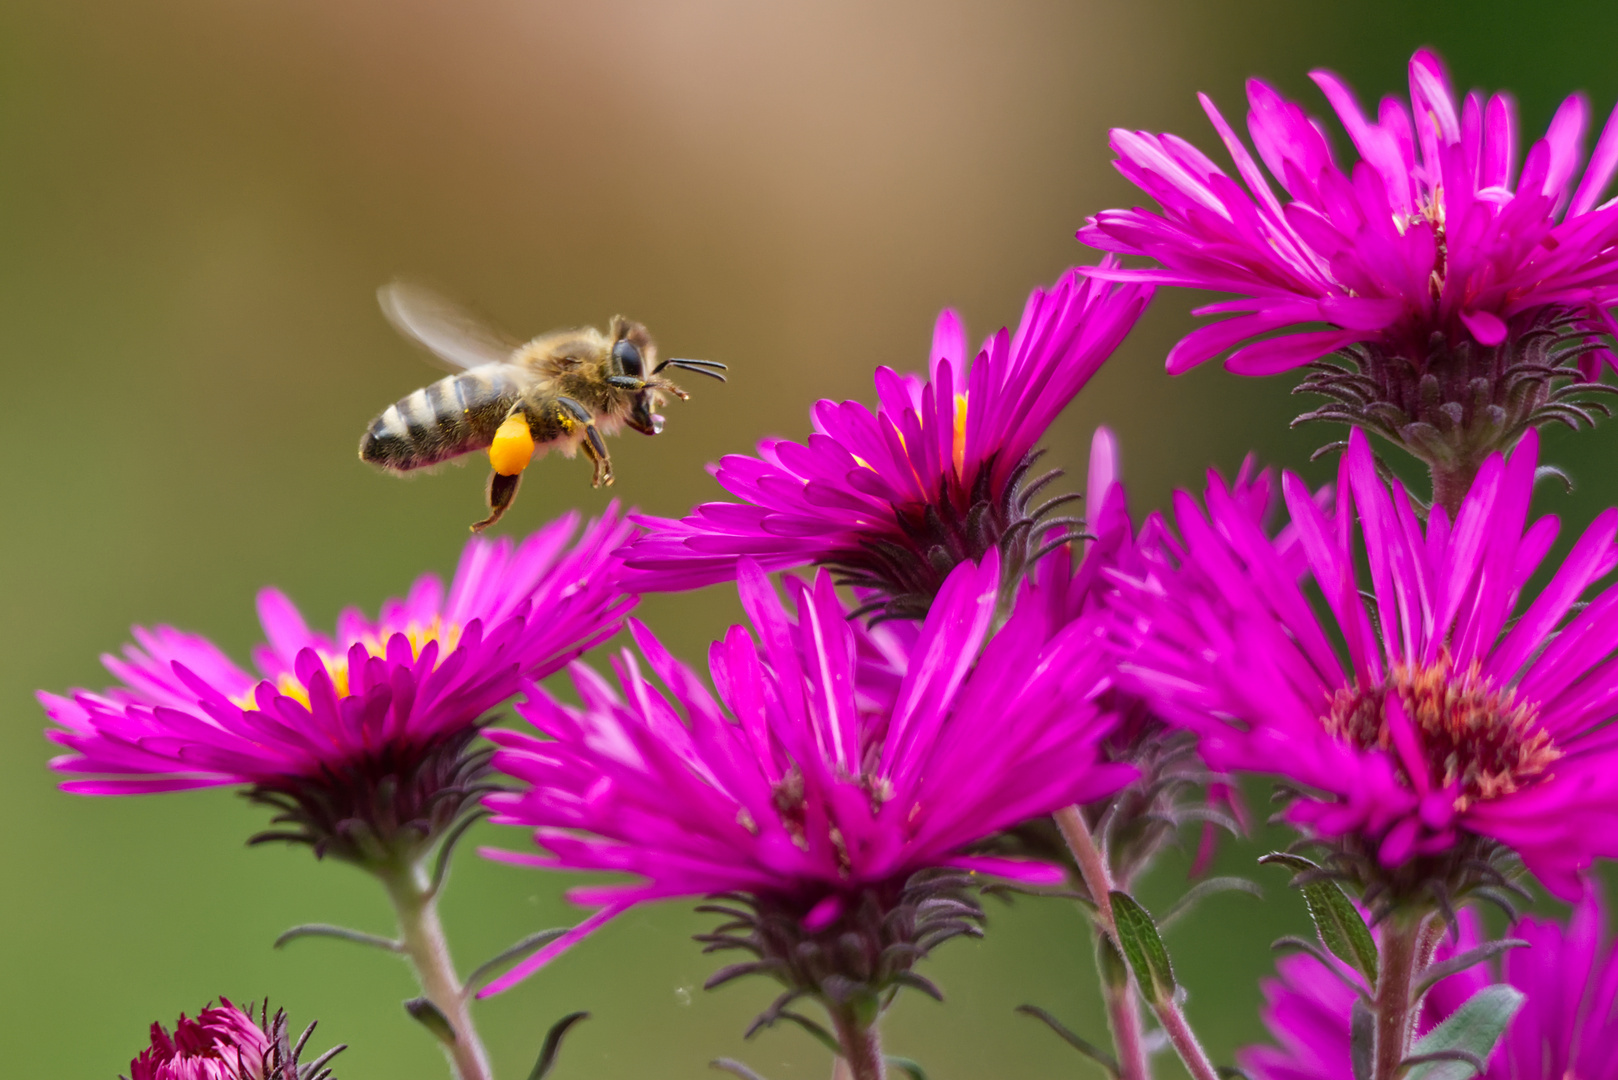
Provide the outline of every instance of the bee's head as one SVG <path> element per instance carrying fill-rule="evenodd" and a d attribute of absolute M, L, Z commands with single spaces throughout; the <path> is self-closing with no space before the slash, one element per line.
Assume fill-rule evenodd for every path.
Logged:
<path fill-rule="evenodd" d="M 654 389 L 648 388 L 636 394 L 626 421 L 630 427 L 646 435 L 657 435 L 663 430 L 664 418 L 654 411 L 661 395 Z"/>
<path fill-rule="evenodd" d="M 620 317 L 615 318 L 612 325 L 613 341 L 609 363 L 610 375 L 628 379 L 643 380 L 657 367 L 656 348 L 644 326 L 635 321 Z"/>
<path fill-rule="evenodd" d="M 656 349 L 644 325 L 618 316 L 612 323 L 613 341 L 609 362 L 608 382 L 634 395 L 625 422 L 632 428 L 646 435 L 660 434 L 664 419 L 654 412 L 661 398 L 657 385 L 664 381 L 653 376 L 657 368 Z"/>

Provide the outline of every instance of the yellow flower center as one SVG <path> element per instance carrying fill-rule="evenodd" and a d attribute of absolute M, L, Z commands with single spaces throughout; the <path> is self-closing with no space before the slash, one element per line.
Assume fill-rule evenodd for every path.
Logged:
<path fill-rule="evenodd" d="M 401 628 L 388 629 L 381 633 L 362 636 L 358 641 L 371 657 L 385 657 L 387 643 L 394 635 L 402 633 L 410 643 L 412 658 L 419 658 L 429 642 L 439 642 L 440 649 L 434 666 L 458 646 L 461 630 L 457 625 L 444 625 L 437 616 L 426 625 L 413 622 Z M 337 698 L 350 696 L 350 676 L 347 650 L 336 654 L 317 649 L 317 654 L 333 685 Z M 292 672 L 287 670 L 273 679 L 277 693 L 295 700 L 307 708 L 311 705 L 307 686 Z M 231 701 L 244 710 L 257 709 L 256 686 Z"/>
<path fill-rule="evenodd" d="M 1537 719 L 1538 707 L 1532 703 L 1516 703 L 1513 689 L 1493 687 L 1475 660 L 1465 671 L 1456 669 L 1446 649 L 1431 666 L 1396 664 L 1384 684 L 1372 689 L 1348 686 L 1334 693 L 1324 724 L 1331 735 L 1362 749 L 1381 748 L 1399 759 L 1385 712 L 1388 691 L 1397 691 L 1405 714 L 1418 739 L 1431 782 L 1438 788 L 1457 787 L 1454 808 L 1463 812 L 1474 802 L 1502 797 L 1548 775 L 1551 765 L 1564 755 Z"/>

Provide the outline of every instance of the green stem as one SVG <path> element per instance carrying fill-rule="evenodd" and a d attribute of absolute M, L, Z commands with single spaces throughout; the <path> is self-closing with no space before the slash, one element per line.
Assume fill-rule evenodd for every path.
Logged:
<path fill-rule="evenodd" d="M 1383 925 L 1379 974 L 1373 1002 L 1376 1014 L 1372 1080 L 1396 1080 L 1402 1063 L 1407 1056 L 1414 1032 L 1417 1010 L 1412 995 L 1413 984 L 1421 966 L 1420 959 L 1425 926 L 1431 916 L 1396 914 Z"/>
<path fill-rule="evenodd" d="M 1461 464 L 1448 469 L 1430 465 L 1434 505 L 1443 506 L 1452 526 L 1455 522 L 1462 503 L 1476 476 L 1479 466 L 1475 464 Z"/>
<path fill-rule="evenodd" d="M 1120 1080 L 1150 1080 L 1149 1065 L 1143 1036 L 1141 1015 L 1135 995 L 1127 982 L 1122 988 L 1104 985 L 1104 998 L 1115 1051 L 1120 1067 Z"/>
<path fill-rule="evenodd" d="M 1198 1041 L 1178 1003 L 1172 1000 L 1166 1000 L 1152 1006 L 1159 1021 L 1185 1066 L 1196 1080 L 1219 1080 L 1216 1068 Z"/>
<path fill-rule="evenodd" d="M 847 1070 L 846 1075 L 852 1080 L 885 1080 L 886 1074 L 884 1058 L 881 1050 L 877 1018 L 873 1016 L 867 1018 L 857 1004 L 829 1010 L 843 1054 L 839 1067 Z"/>
<path fill-rule="evenodd" d="M 1095 930 L 1108 940 L 1097 942 L 1096 956 L 1115 1053 L 1120 1069 L 1120 1080 L 1150 1080 L 1149 1064 L 1143 1037 L 1140 1013 L 1127 971 L 1117 953 L 1115 929 L 1111 904 L 1112 879 L 1105 857 L 1096 845 L 1079 808 L 1075 806 L 1055 812 L 1055 821 L 1079 867 L 1081 875 L 1096 905 Z M 1110 965 L 1106 959 L 1109 952 L 1116 960 Z"/>
<path fill-rule="evenodd" d="M 436 896 L 427 877 L 425 865 L 420 863 L 376 871 L 395 908 L 402 944 L 426 999 L 434 1005 L 450 1023 L 455 1039 L 444 1047 L 459 1080 L 492 1080 L 492 1070 L 471 1018 L 467 993 L 456 972 L 436 906 Z"/>

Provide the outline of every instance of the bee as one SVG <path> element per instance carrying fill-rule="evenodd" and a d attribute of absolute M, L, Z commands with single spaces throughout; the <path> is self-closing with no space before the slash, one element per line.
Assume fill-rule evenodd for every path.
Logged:
<path fill-rule="evenodd" d="M 612 464 L 605 440 L 626 425 L 648 436 L 662 432 L 664 418 L 656 413 L 666 394 L 688 400 L 688 394 L 660 373 L 675 367 L 724 380 L 725 365 L 714 361 L 682 359 L 658 360 L 656 348 L 644 325 L 618 315 L 606 332 L 591 328 L 555 331 L 522 343 L 426 288 L 398 282 L 381 287 L 378 296 L 384 314 L 399 333 L 418 343 L 457 372 L 403 398 L 377 415 L 360 441 L 359 458 L 393 473 L 406 473 L 487 448 L 492 466 L 487 489 L 488 516 L 470 527 L 479 532 L 498 521 L 512 505 L 525 467 L 554 448 L 570 459 L 581 449 L 593 465 L 593 487 L 613 484 Z"/>

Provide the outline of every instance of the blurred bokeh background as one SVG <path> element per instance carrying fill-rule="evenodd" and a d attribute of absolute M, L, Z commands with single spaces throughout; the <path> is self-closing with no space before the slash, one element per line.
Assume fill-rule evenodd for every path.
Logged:
<path fill-rule="evenodd" d="M 1172 130 L 1215 148 L 1193 96 L 1202 89 L 1239 115 L 1244 77 L 1260 73 L 1321 110 L 1305 71 L 1329 65 L 1369 98 L 1403 90 L 1405 59 L 1421 43 L 1441 49 L 1461 86 L 1510 87 L 1535 138 L 1563 93 L 1584 88 L 1603 117 L 1618 92 L 1618 7 L 1474 3 L 916 2 L 882 4 L 659 0 L 560 5 L 536 0 L 13 1 L 0 8 L 0 356 L 7 404 L 0 430 L 0 866 L 0 1042 L 10 1076 L 112 1077 L 144 1042 L 145 1026 L 222 995 L 271 998 L 351 1048 L 339 1061 L 343 1080 L 444 1077 L 437 1049 L 399 1007 L 412 985 L 394 958 L 320 940 L 270 950 L 280 929 L 311 920 L 386 930 L 385 902 L 368 879 L 295 850 L 243 848 L 262 815 L 225 790 L 116 801 L 67 797 L 54 790 L 33 689 L 105 684 L 96 656 L 121 644 L 131 622 L 166 622 L 210 634 L 240 657 L 256 638 L 253 592 L 276 582 L 323 624 L 350 602 L 371 608 L 425 570 L 449 571 L 483 497 L 478 466 L 401 483 L 356 461 L 356 438 L 377 410 L 436 375 L 378 316 L 372 291 L 396 274 L 434 282 L 525 334 L 632 313 L 671 351 L 729 362 L 731 384 L 697 383 L 656 442 L 629 433 L 614 444 L 620 500 L 671 515 L 717 492 L 701 466 L 766 434 L 802 435 L 815 397 L 868 397 L 874 365 L 922 366 L 936 310 L 955 305 L 978 335 L 1015 320 L 1028 289 L 1093 256 L 1071 238 L 1087 213 L 1137 198 L 1108 165 L 1109 126 Z M 739 1037 L 773 992 L 766 984 L 699 990 L 712 966 L 685 937 L 702 923 L 674 904 L 617 924 L 480 1013 L 502 1076 L 526 1076 L 545 1026 L 576 1007 L 595 1015 L 571 1036 L 556 1077 L 701 1077 L 717 1054 L 740 1056 L 772 1079 L 827 1075 L 826 1054 L 796 1030 Z M 1083 922 L 1070 906 L 1026 903 L 996 912 L 987 942 L 950 944 L 931 966 L 949 1002 L 903 1001 L 888 1040 L 939 1078 L 1087 1076 L 1091 1066 L 1012 1007 L 1029 1000 L 1102 1037 Z M 1250 451 L 1297 468 L 1330 431 L 1287 432 L 1289 380 L 1243 381 L 1212 368 L 1172 381 L 1161 370 L 1166 346 L 1189 327 L 1190 297 L 1166 294 L 1051 436 L 1055 457 L 1077 471 L 1097 422 L 1119 431 L 1137 511 Z M 1256 1011 L 1271 938 L 1303 927 L 1302 905 L 1266 870 L 1269 897 L 1215 899 L 1170 939 L 1194 1019 L 1219 1059 L 1260 1036 Z M 487 863 L 466 853 L 447 898 L 447 919 L 462 962 L 478 961 L 528 931 L 573 919 L 558 879 Z M 1614 426 L 1551 445 L 1580 486 L 1541 500 L 1578 525 L 1618 497 Z M 724 591 L 648 601 L 642 615 L 691 659 L 735 613 Z M 565 507 L 601 508 L 582 462 L 537 467 L 505 531 L 524 532 Z M 1182 885 L 1184 865 L 1165 865 L 1145 886 L 1148 903 L 1165 903 Z M 1226 850 L 1226 869 L 1250 869 L 1262 837 Z M 483 827 L 479 842 L 522 845 L 524 837 Z"/>

